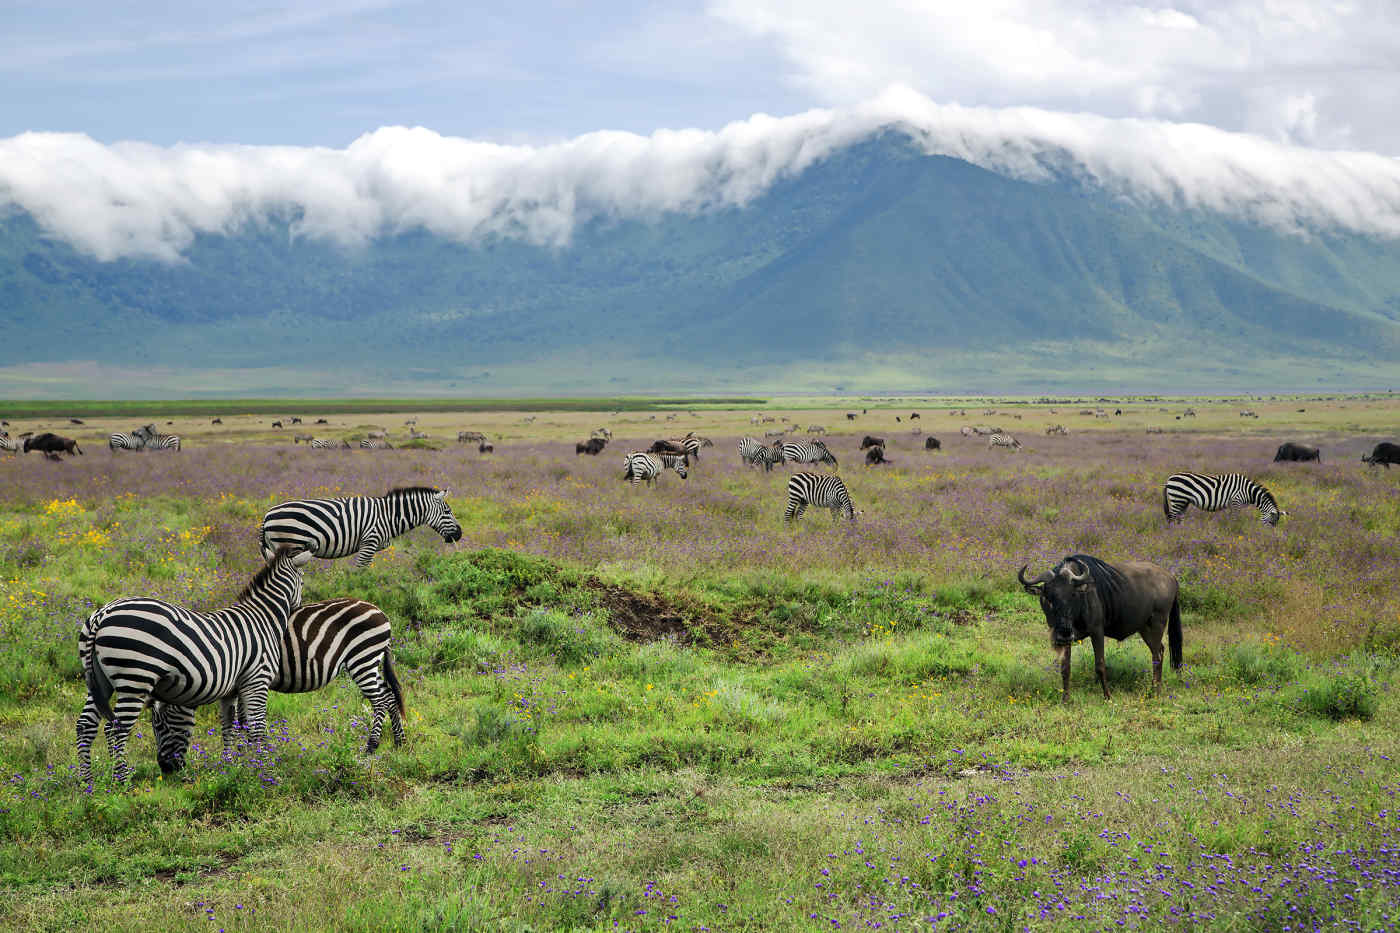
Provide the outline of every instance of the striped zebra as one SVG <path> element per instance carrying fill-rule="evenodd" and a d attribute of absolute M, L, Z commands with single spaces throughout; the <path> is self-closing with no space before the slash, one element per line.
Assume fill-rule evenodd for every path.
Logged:
<path fill-rule="evenodd" d="M 837 460 L 824 443 L 820 439 L 801 443 L 786 443 L 781 446 L 781 462 L 786 463 L 791 462 L 801 464 L 830 463 L 834 470 L 839 469 Z"/>
<path fill-rule="evenodd" d="M 350 445 L 348 441 L 343 440 L 339 441 L 316 438 L 312 438 L 309 445 L 311 449 L 327 450 L 334 449 L 350 449 Z"/>
<path fill-rule="evenodd" d="M 335 599 L 301 606 L 291 614 L 281 639 L 280 664 L 269 689 L 277 693 L 309 693 L 327 686 L 342 670 L 351 677 L 374 712 L 365 754 L 373 754 L 380 744 L 385 716 L 390 720 L 395 746 L 406 741 L 402 720 L 405 710 L 404 695 L 394 671 L 390 646 L 391 628 L 388 617 L 374 604 L 358 599 Z M 194 726 L 194 709 L 157 701 L 152 711 L 158 760 L 178 770 L 186 758 Z"/>
<path fill-rule="evenodd" d="M 267 560 L 280 545 L 293 545 L 309 549 L 315 557 L 333 559 L 355 554 L 355 566 L 364 567 L 394 538 L 422 525 L 428 525 L 448 543 L 460 540 L 462 531 L 446 500 L 447 492 L 431 487 L 407 487 L 389 490 L 384 496 L 293 500 L 276 505 L 265 513 L 260 530 L 260 548 Z"/>
<path fill-rule="evenodd" d="M 178 435 L 170 434 L 163 434 L 157 431 L 153 423 L 139 428 L 133 432 L 133 436 L 140 437 L 143 441 L 146 448 L 156 450 L 170 449 L 178 452 L 181 448 L 181 442 Z"/>
<path fill-rule="evenodd" d="M 989 436 L 988 447 L 990 449 L 994 447 L 1005 447 L 1019 450 L 1022 446 L 1020 442 L 1011 435 L 1002 433 L 994 433 Z"/>
<path fill-rule="evenodd" d="M 256 742 L 265 742 L 267 693 L 279 665 L 280 642 L 290 614 L 301 600 L 302 566 L 313 557 L 308 551 L 284 547 L 257 573 L 232 606 L 209 613 L 198 612 L 148 597 L 123 598 L 107 604 L 90 616 L 79 638 L 79 655 L 83 662 L 88 694 L 76 726 L 80 781 L 91 785 L 91 747 L 101 719 L 107 720 L 106 733 L 116 779 L 124 783 L 130 775 L 125 758 L 125 742 L 139 714 L 154 699 L 192 709 L 220 700 L 225 747 L 231 743 L 235 704 L 244 711 L 251 736 Z M 163 771 L 172 763 L 161 761 Z"/>
<path fill-rule="evenodd" d="M 643 452 L 633 452 L 624 458 L 625 471 L 622 478 L 630 481 L 633 487 L 644 481 L 649 485 L 656 483 L 664 469 L 672 469 L 683 479 L 687 478 L 688 459 L 686 455 L 658 454 Z"/>
<path fill-rule="evenodd" d="M 767 445 L 749 435 L 739 440 L 738 449 L 742 462 L 749 466 L 762 465 L 765 472 L 770 472 L 774 464 L 782 462 L 780 445 Z"/>
<path fill-rule="evenodd" d="M 6 433 L 0 436 L 0 450 L 12 453 L 18 453 L 20 449 L 20 444 Z"/>
<path fill-rule="evenodd" d="M 834 520 L 839 514 L 852 522 L 856 519 L 853 503 L 844 483 L 838 476 L 806 472 L 799 472 L 790 477 L 787 488 L 788 501 L 783 520 L 788 522 L 800 517 L 809 505 L 831 509 Z"/>
<path fill-rule="evenodd" d="M 1270 492 L 1243 474 L 1208 475 L 1192 473 L 1178 473 L 1170 476 L 1164 485 L 1163 500 L 1164 513 L 1168 523 L 1178 522 L 1191 504 L 1204 511 L 1220 511 L 1227 508 L 1251 505 L 1258 509 L 1263 523 L 1274 527 L 1286 512 L 1280 510 Z"/>
<path fill-rule="evenodd" d="M 109 451 L 114 452 L 118 450 L 143 451 L 146 446 L 146 438 L 144 434 L 112 433 L 109 438 Z"/>
<path fill-rule="evenodd" d="M 360 440 L 359 447 L 363 450 L 390 450 L 394 449 L 392 445 L 387 440 L 375 438 L 369 438 Z"/>

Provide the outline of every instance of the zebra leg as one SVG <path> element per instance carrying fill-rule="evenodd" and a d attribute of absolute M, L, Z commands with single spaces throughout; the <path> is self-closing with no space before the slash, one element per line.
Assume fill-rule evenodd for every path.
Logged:
<path fill-rule="evenodd" d="M 395 705 L 393 697 L 379 672 L 379 660 L 375 658 L 373 663 L 348 672 L 359 688 L 365 700 L 372 705 L 372 722 L 365 754 L 373 754 L 380 744 L 385 716 Z M 396 745 L 399 738 L 396 734 Z"/>
<path fill-rule="evenodd" d="M 76 729 L 79 777 L 82 785 L 91 786 L 91 747 L 98 733 L 100 718 L 95 703 L 89 694 L 76 723 Z"/>
<path fill-rule="evenodd" d="M 118 783 L 128 783 L 130 776 L 130 770 L 126 761 L 125 746 L 131 730 L 145 707 L 149 697 L 149 688 L 143 689 L 135 689 L 124 688 L 119 690 L 114 703 L 114 715 L 107 728 L 107 735 L 110 753 L 114 763 L 114 777 Z"/>
<path fill-rule="evenodd" d="M 355 565 L 360 568 L 368 566 L 372 561 L 375 555 L 384 545 L 382 540 L 378 534 L 372 530 L 361 539 L 361 546 L 356 555 Z"/>
<path fill-rule="evenodd" d="M 249 731 L 251 740 L 259 746 L 265 746 L 268 738 L 267 721 L 267 710 L 268 694 L 272 678 L 271 671 L 263 671 L 257 678 L 253 679 L 240 689 L 237 698 L 239 708 L 245 718 L 245 726 Z"/>

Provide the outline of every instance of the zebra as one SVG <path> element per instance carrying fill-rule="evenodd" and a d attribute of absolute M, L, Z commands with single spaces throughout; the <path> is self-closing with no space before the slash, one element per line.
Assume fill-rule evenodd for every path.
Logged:
<path fill-rule="evenodd" d="M 1023 445 L 1010 434 L 998 433 L 994 433 L 989 436 L 988 444 L 988 448 L 997 447 L 1006 447 L 1014 449 L 1020 449 Z"/>
<path fill-rule="evenodd" d="M 147 444 L 146 435 L 138 433 L 131 434 L 119 433 L 112 433 L 109 438 L 109 451 L 125 450 L 138 451 L 144 450 Z"/>
<path fill-rule="evenodd" d="M 781 446 L 781 462 L 785 463 L 790 462 L 802 464 L 829 463 L 833 466 L 833 470 L 839 469 L 837 460 L 824 443 L 818 439 L 803 443 L 786 443 Z"/>
<path fill-rule="evenodd" d="M 459 431 L 457 437 L 458 443 L 465 443 L 470 442 L 483 443 L 486 441 L 486 437 L 483 433 L 475 431 Z"/>
<path fill-rule="evenodd" d="M 780 445 L 767 445 L 750 436 L 746 436 L 739 441 L 738 450 L 742 462 L 749 466 L 762 464 L 765 472 L 770 472 L 774 464 L 782 462 Z"/>
<path fill-rule="evenodd" d="M 88 693 L 76 725 L 80 782 L 91 785 L 90 751 L 101 719 L 107 720 L 106 733 L 116 779 L 124 784 L 130 775 L 125 758 L 125 742 L 140 712 L 154 699 L 193 708 L 220 700 L 225 747 L 231 744 L 234 706 L 242 707 L 253 740 L 265 742 L 267 693 L 279 664 L 280 640 L 292 610 L 301 600 L 302 566 L 314 556 L 309 551 L 283 546 L 249 583 L 232 606 L 204 614 L 148 597 L 123 598 L 107 604 L 90 616 L 78 639 Z"/>
<path fill-rule="evenodd" d="M 403 487 L 389 490 L 384 496 L 293 500 L 276 505 L 265 513 L 260 530 L 260 547 L 265 558 L 269 560 L 277 547 L 287 544 L 308 548 L 315 557 L 333 559 L 355 554 L 356 567 L 364 567 L 394 538 L 422 525 L 428 525 L 448 543 L 459 541 L 463 533 L 446 500 L 447 492 L 431 487 Z"/>
<path fill-rule="evenodd" d="M 634 488 L 640 481 L 646 481 L 648 485 L 654 484 L 659 478 L 663 470 L 668 468 L 674 470 L 682 479 L 686 479 L 688 475 L 687 469 L 688 459 L 686 455 L 658 454 L 643 452 L 633 452 L 625 457 L 624 462 L 625 470 L 622 478 L 630 481 Z"/>
<path fill-rule="evenodd" d="M 314 435 L 306 434 L 294 434 L 294 444 L 299 444 L 303 442 L 309 443 L 315 439 Z"/>
<path fill-rule="evenodd" d="M 799 472 L 790 477 L 787 488 L 788 502 L 783 518 L 785 523 L 800 517 L 809 505 L 831 509 L 834 521 L 838 514 L 853 522 L 856 514 L 853 503 L 844 483 L 838 476 L 806 472 Z"/>
<path fill-rule="evenodd" d="M 0 436 L 0 450 L 12 453 L 18 453 L 20 448 L 20 444 L 6 433 Z"/>
<path fill-rule="evenodd" d="M 1163 500 L 1164 513 L 1168 523 L 1180 522 L 1183 513 L 1191 504 L 1204 511 L 1218 511 L 1232 507 L 1251 505 L 1258 509 L 1263 523 L 1274 527 L 1286 512 L 1279 510 L 1272 493 L 1243 474 L 1208 475 L 1192 473 L 1178 473 L 1170 476 L 1164 485 Z"/>
<path fill-rule="evenodd" d="M 322 439 L 313 437 L 310 441 L 309 446 L 313 449 L 350 449 L 350 443 L 344 440 L 338 441 Z"/>
<path fill-rule="evenodd" d="M 146 448 L 155 450 L 172 449 L 178 451 L 182 448 L 179 436 L 174 434 L 163 434 L 158 432 L 153 423 L 142 426 L 133 432 L 133 436 L 141 438 Z"/>
<path fill-rule="evenodd" d="M 358 443 L 361 450 L 390 450 L 394 449 L 392 445 L 387 440 L 365 438 Z"/>
<path fill-rule="evenodd" d="M 406 741 L 402 718 L 406 711 L 403 690 L 395 674 L 390 646 L 392 628 L 386 615 L 374 604 L 358 599 L 342 598 L 304 605 L 293 612 L 282 634 L 279 667 L 269 689 L 277 693 L 304 693 L 318 690 L 330 683 L 342 670 L 349 674 L 373 709 L 373 718 L 365 754 L 373 754 L 379 746 L 386 714 L 390 721 L 396 747 Z M 156 701 L 152 712 L 158 760 L 178 769 L 186 758 L 194 722 L 194 709 Z"/>

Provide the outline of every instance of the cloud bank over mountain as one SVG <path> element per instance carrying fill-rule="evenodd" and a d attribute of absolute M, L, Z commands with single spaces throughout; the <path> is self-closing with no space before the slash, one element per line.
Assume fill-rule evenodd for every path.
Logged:
<path fill-rule="evenodd" d="M 937 103 L 907 88 L 895 87 L 864 103 L 777 118 L 759 114 L 716 131 L 660 130 L 648 135 L 598 131 L 547 146 L 504 145 L 443 136 L 423 128 L 386 127 L 364 135 L 345 148 L 213 145 L 156 146 L 135 141 L 104 145 L 82 134 L 26 133 L 0 141 L 0 209 L 28 212 L 46 233 L 98 259 L 151 258 L 175 263 L 198 235 L 232 234 L 261 221 L 291 219 L 294 233 L 354 246 L 384 234 L 420 229 L 464 243 L 505 236 L 538 245 L 566 246 L 578 225 L 600 218 L 644 219 L 747 205 L 771 187 L 854 142 L 891 129 L 910 135 L 928 154 L 949 155 L 1018 180 L 1041 182 L 1069 174 L 1130 200 L 1213 211 L 1295 234 L 1328 229 L 1387 237 L 1400 236 L 1400 161 L 1378 154 L 1310 149 L 1196 124 L 1061 113 L 1031 108 L 975 108 Z"/>

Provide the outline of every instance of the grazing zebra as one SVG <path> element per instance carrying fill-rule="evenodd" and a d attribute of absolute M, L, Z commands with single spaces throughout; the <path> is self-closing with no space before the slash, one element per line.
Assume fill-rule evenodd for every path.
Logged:
<path fill-rule="evenodd" d="M 315 557 L 333 559 L 356 554 L 355 565 L 363 568 L 394 538 L 422 525 L 428 525 L 448 543 L 459 541 L 463 532 L 446 501 L 447 491 L 429 487 L 406 487 L 389 490 L 383 497 L 357 497 L 293 500 L 274 506 L 265 514 L 260 531 L 260 547 L 267 560 L 280 545 L 289 544 L 309 549 Z"/>
<path fill-rule="evenodd" d="M 313 555 L 307 551 L 283 546 L 257 574 L 230 607 L 204 614 L 148 597 L 123 598 L 109 603 L 91 615 L 79 636 L 79 647 L 88 693 L 76 726 L 80 781 L 91 785 L 90 751 L 101 718 L 108 720 L 106 732 L 116 780 L 126 782 L 129 773 L 125 759 L 125 742 L 140 712 L 154 699 L 193 708 L 217 701 L 233 701 L 244 710 L 253 740 L 265 741 L 267 692 L 279 665 L 280 639 L 293 609 L 301 601 L 302 567 Z M 223 738 L 227 747 L 232 737 L 234 702 L 222 702 Z M 161 761 L 163 771 L 172 763 Z"/>
<path fill-rule="evenodd" d="M 765 472 L 770 472 L 774 464 L 782 462 L 780 446 L 776 445 L 767 445 L 752 437 L 746 436 L 738 443 L 738 449 L 742 462 L 749 466 L 762 464 Z"/>
<path fill-rule="evenodd" d="M 838 514 L 853 522 L 856 518 L 852 500 L 842 480 L 834 475 L 800 472 L 790 477 L 787 488 L 788 502 L 783 519 L 785 523 L 800 517 L 809 505 L 831 509 L 834 521 Z"/>
<path fill-rule="evenodd" d="M 390 647 L 391 627 L 387 616 L 374 604 L 356 599 L 338 599 L 303 605 L 292 613 L 281 639 L 280 663 L 269 690 L 282 693 L 304 693 L 318 690 L 330 683 L 342 670 L 351 677 L 374 712 L 365 754 L 373 754 L 379 746 L 386 714 L 390 720 L 395 746 L 406 740 L 401 716 L 406 712 L 403 691 L 395 674 Z M 194 709 L 158 702 L 153 705 L 153 721 L 159 760 L 178 769 L 185 761 L 194 723 Z"/>
<path fill-rule="evenodd" d="M 1164 486 L 1164 512 L 1168 523 L 1179 522 L 1183 513 L 1191 504 L 1204 511 L 1218 511 L 1232 507 L 1251 505 L 1258 509 L 1263 523 L 1272 526 L 1277 524 L 1281 516 L 1288 514 L 1279 509 L 1273 496 L 1269 491 L 1243 474 L 1206 475 L 1193 473 L 1178 473 L 1170 476 Z"/>
<path fill-rule="evenodd" d="M 480 432 L 474 431 L 459 431 L 457 437 L 457 442 L 462 443 L 470 442 L 483 443 L 486 441 L 485 435 Z"/>
<path fill-rule="evenodd" d="M 1006 447 L 1015 449 L 1019 449 L 1022 447 L 1021 443 L 1012 436 L 1008 434 L 998 433 L 994 433 L 989 436 L 988 447 Z"/>
<path fill-rule="evenodd" d="M 661 453 L 633 452 L 625 457 L 624 462 L 625 470 L 623 478 L 629 480 L 634 488 L 639 482 L 645 481 L 649 486 L 658 481 L 663 469 L 673 469 L 683 480 L 688 476 L 687 468 L 688 460 L 686 456 Z"/>
<path fill-rule="evenodd" d="M 820 439 L 803 443 L 786 443 L 781 446 L 781 462 L 785 463 L 790 462 L 802 464 L 829 463 L 833 466 L 833 470 L 839 469 L 837 460 L 824 443 Z"/>
<path fill-rule="evenodd" d="M 392 445 L 387 440 L 366 438 L 361 440 L 359 444 L 360 449 L 367 450 L 390 450 L 394 449 Z"/>
<path fill-rule="evenodd" d="M 314 435 L 306 434 L 294 434 L 294 444 L 299 444 L 303 442 L 309 443 L 314 439 Z"/>
<path fill-rule="evenodd" d="M 313 437 L 310 441 L 310 447 L 313 449 L 320 449 L 324 450 L 331 449 L 350 449 L 350 445 L 348 441 L 344 440 L 338 441 L 322 439 Z"/>
<path fill-rule="evenodd" d="M 147 442 L 144 434 L 135 433 L 131 434 L 119 433 L 112 433 L 109 438 L 109 451 L 125 450 L 138 451 L 144 450 Z"/>

